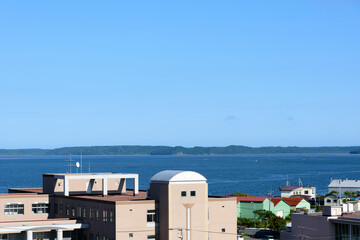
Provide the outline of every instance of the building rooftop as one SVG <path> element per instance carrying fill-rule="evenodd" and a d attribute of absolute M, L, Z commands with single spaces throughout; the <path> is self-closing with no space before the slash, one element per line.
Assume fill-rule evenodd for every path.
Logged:
<path fill-rule="evenodd" d="M 283 200 L 281 199 L 271 199 L 272 200 L 270 201 L 274 203 L 274 207 L 275 206 Z"/>
<path fill-rule="evenodd" d="M 360 180 L 342 180 L 336 179 L 338 180 L 332 180 L 328 186 L 330 188 L 347 187 L 353 187 L 360 188 Z"/>
<path fill-rule="evenodd" d="M 134 196 L 134 194 L 133 190 L 127 190 L 126 193 L 118 194 L 111 194 L 103 196 L 104 195 L 71 195 L 70 198 L 79 198 L 83 199 L 99 201 L 112 202 L 130 201 L 147 200 L 147 192 L 143 190 L 140 190 L 139 193 Z"/>
<path fill-rule="evenodd" d="M 315 188 L 317 187 L 307 186 L 283 186 L 278 188 L 280 189 L 278 190 L 283 191 L 290 191 L 300 188 Z"/>
<path fill-rule="evenodd" d="M 9 193 L 43 193 L 43 188 L 11 188 L 7 191 L 9 191 Z"/>
<path fill-rule="evenodd" d="M 289 198 L 281 197 L 275 197 L 271 199 L 271 201 L 276 200 L 276 201 L 280 200 L 279 201 L 283 200 L 285 202 L 289 205 L 292 206 L 296 206 L 303 200 L 307 201 L 307 200 L 303 198 L 293 197 Z"/>
<path fill-rule="evenodd" d="M 237 203 L 242 202 L 262 202 L 266 200 L 268 198 L 266 197 L 236 197 L 237 199 Z"/>
<path fill-rule="evenodd" d="M 165 170 L 167 171 L 163 171 L 156 174 L 151 178 L 151 182 L 162 182 L 166 183 L 183 182 L 201 182 L 206 183 L 207 179 L 202 175 L 196 172 L 192 171 L 185 171 L 169 170 Z"/>

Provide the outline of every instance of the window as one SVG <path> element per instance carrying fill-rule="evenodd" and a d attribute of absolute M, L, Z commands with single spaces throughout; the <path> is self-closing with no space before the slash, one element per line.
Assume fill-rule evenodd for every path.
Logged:
<path fill-rule="evenodd" d="M 98 219 L 99 221 L 99 210 L 97 208 L 95 213 L 96 217 L 95 215 L 97 221 Z"/>
<path fill-rule="evenodd" d="M 81 207 L 79 207 L 81 206 L 77 207 L 77 216 L 80 217 L 81 217 Z"/>
<path fill-rule="evenodd" d="M 73 206 L 71 209 L 71 214 L 74 218 L 75 216 L 75 208 Z"/>
<path fill-rule="evenodd" d="M 147 210 L 147 222 L 149 223 L 154 222 L 158 222 L 157 219 L 157 217 L 156 210 Z"/>
<path fill-rule="evenodd" d="M 331 199 L 327 199 L 327 203 L 331 203 Z"/>
<path fill-rule="evenodd" d="M 186 195 L 186 191 L 182 191 L 181 193 L 181 197 L 186 197 L 187 193 Z"/>
<path fill-rule="evenodd" d="M 68 204 L 66 207 L 66 215 L 69 216 L 70 214 L 70 208 Z"/>
<path fill-rule="evenodd" d="M 32 204 L 32 213 L 37 214 L 41 214 L 50 212 L 49 211 L 49 204 L 45 203 L 39 203 L 37 204 Z"/>
<path fill-rule="evenodd" d="M 225 232 L 226 231 L 225 228 L 222 228 L 222 232 Z"/>
<path fill-rule="evenodd" d="M 86 208 L 84 208 L 86 207 L 82 208 L 82 217 L 85 218 L 86 218 Z"/>
<path fill-rule="evenodd" d="M 89 213 L 89 218 L 92 219 L 93 219 L 93 210 L 94 212 L 93 208 L 90 208 Z"/>
<path fill-rule="evenodd" d="M 15 203 L 13 204 L 8 204 L 4 206 L 4 214 L 7 215 L 23 215 L 24 213 L 24 204 L 21 204 Z"/>
<path fill-rule="evenodd" d="M 61 204 L 59 204 L 59 213 L 62 214 L 63 214 L 63 205 Z"/>
<path fill-rule="evenodd" d="M 307 190 L 305 190 L 304 193 L 307 194 L 310 192 Z"/>
<path fill-rule="evenodd" d="M 196 196 L 196 191 L 191 191 L 191 195 L 192 197 Z"/>
<path fill-rule="evenodd" d="M 133 233 L 129 233 L 129 237 L 132 238 L 133 237 Z"/>
<path fill-rule="evenodd" d="M 109 220 L 112 224 L 113 220 L 113 212 L 111 209 L 109 212 Z"/>
<path fill-rule="evenodd" d="M 108 218 L 107 220 L 107 210 L 103 210 L 102 214 L 103 218 L 103 221 L 106 222 L 107 222 Z"/>
<path fill-rule="evenodd" d="M 158 235 L 149 235 L 148 234 L 147 239 L 158 239 L 157 236 Z"/>
<path fill-rule="evenodd" d="M 96 235 L 96 240 L 99 240 L 99 235 Z"/>
<path fill-rule="evenodd" d="M 93 240 L 93 235 L 94 234 L 90 233 L 89 238 L 89 240 Z"/>
<path fill-rule="evenodd" d="M 6 234 L 0 234 L 0 240 L 7 240 L 8 239 L 8 235 Z"/>
<path fill-rule="evenodd" d="M 56 202 L 54 205 L 54 213 L 57 214 L 58 214 L 58 205 Z"/>

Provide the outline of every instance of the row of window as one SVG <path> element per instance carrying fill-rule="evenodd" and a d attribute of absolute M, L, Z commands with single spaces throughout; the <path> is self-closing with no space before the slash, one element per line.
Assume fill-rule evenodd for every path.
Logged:
<path fill-rule="evenodd" d="M 158 236 L 156 235 L 147 235 L 147 239 L 154 239 L 158 240 Z M 134 237 L 134 233 L 129 233 L 129 238 L 133 238 Z"/>
<path fill-rule="evenodd" d="M 74 207 L 69 207 L 71 206 L 67 205 L 65 207 L 65 215 L 69 217 L 74 217 L 94 219 L 98 221 L 100 220 L 100 212 L 98 208 L 89 208 L 89 213 L 87 210 L 88 210 L 86 207 L 77 206 L 76 212 Z M 108 222 L 112 223 L 114 220 L 114 214 L 113 210 L 107 209 L 103 209 L 102 212 L 102 218 L 101 218 L 103 222 Z M 55 204 L 55 214 L 64 214 L 64 208 L 63 204 Z"/>
<path fill-rule="evenodd" d="M 15 203 L 13 204 L 6 204 L 4 207 L 4 214 L 7 215 L 23 215 L 24 213 L 24 204 Z M 32 213 L 35 214 L 39 214 L 48 213 L 49 211 L 49 204 L 45 203 L 38 203 L 36 204 L 32 204 Z"/>
<path fill-rule="evenodd" d="M 181 191 L 181 197 L 186 197 L 187 196 L 187 192 L 185 191 Z M 196 195 L 196 191 L 190 191 L 190 195 L 191 197 L 195 197 Z"/>
<path fill-rule="evenodd" d="M 99 235 L 95 235 L 95 240 L 113 240 L 113 239 L 105 237 L 106 236 L 100 237 Z M 158 236 L 156 235 L 147 235 L 147 239 L 153 239 L 158 240 Z M 94 237 L 92 233 L 90 233 L 89 240 L 94 240 Z M 134 233 L 129 233 L 129 238 L 133 238 L 134 237 Z"/>

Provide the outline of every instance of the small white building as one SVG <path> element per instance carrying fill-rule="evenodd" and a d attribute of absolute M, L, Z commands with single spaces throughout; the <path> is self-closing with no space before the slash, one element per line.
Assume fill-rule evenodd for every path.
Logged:
<path fill-rule="evenodd" d="M 340 205 L 340 201 L 339 197 L 334 194 L 329 194 L 324 197 L 324 206 L 338 206 Z"/>
<path fill-rule="evenodd" d="M 305 197 L 309 199 L 315 199 L 316 197 L 316 187 L 304 186 L 285 186 L 283 187 L 279 187 L 279 189 L 281 193 L 281 197 L 285 197 L 300 196 Z"/>
<path fill-rule="evenodd" d="M 356 195 L 359 195 L 360 191 L 360 180 L 347 180 L 349 179 L 344 180 L 336 179 L 337 180 L 332 180 L 328 186 L 328 190 L 329 192 L 334 191 L 338 192 L 342 197 L 343 193 L 347 191 L 356 193 Z"/>

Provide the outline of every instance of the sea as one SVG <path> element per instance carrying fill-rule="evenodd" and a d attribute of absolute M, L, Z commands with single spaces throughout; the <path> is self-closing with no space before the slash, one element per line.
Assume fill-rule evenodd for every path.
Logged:
<path fill-rule="evenodd" d="M 360 154 L 240 154 L 238 155 L 206 155 L 138 156 L 90 156 L 86 155 L 78 156 L 0 156 L 0 193 L 7 193 L 8 188 L 23 188 L 42 187 L 42 173 L 92 172 L 139 173 L 139 189 L 148 189 L 151 177 L 162 170 L 189 170 L 198 172 L 208 179 L 209 195 L 216 195 L 221 196 L 235 192 L 241 192 L 257 196 L 265 196 L 270 191 L 273 195 L 280 195 L 279 186 L 285 186 L 287 181 L 292 185 L 316 186 L 318 195 L 328 193 L 327 187 L 331 179 L 360 179 Z M 82 158 L 82 167 L 76 168 L 76 162 L 81 163 Z M 127 188 L 132 188 L 130 180 Z"/>

